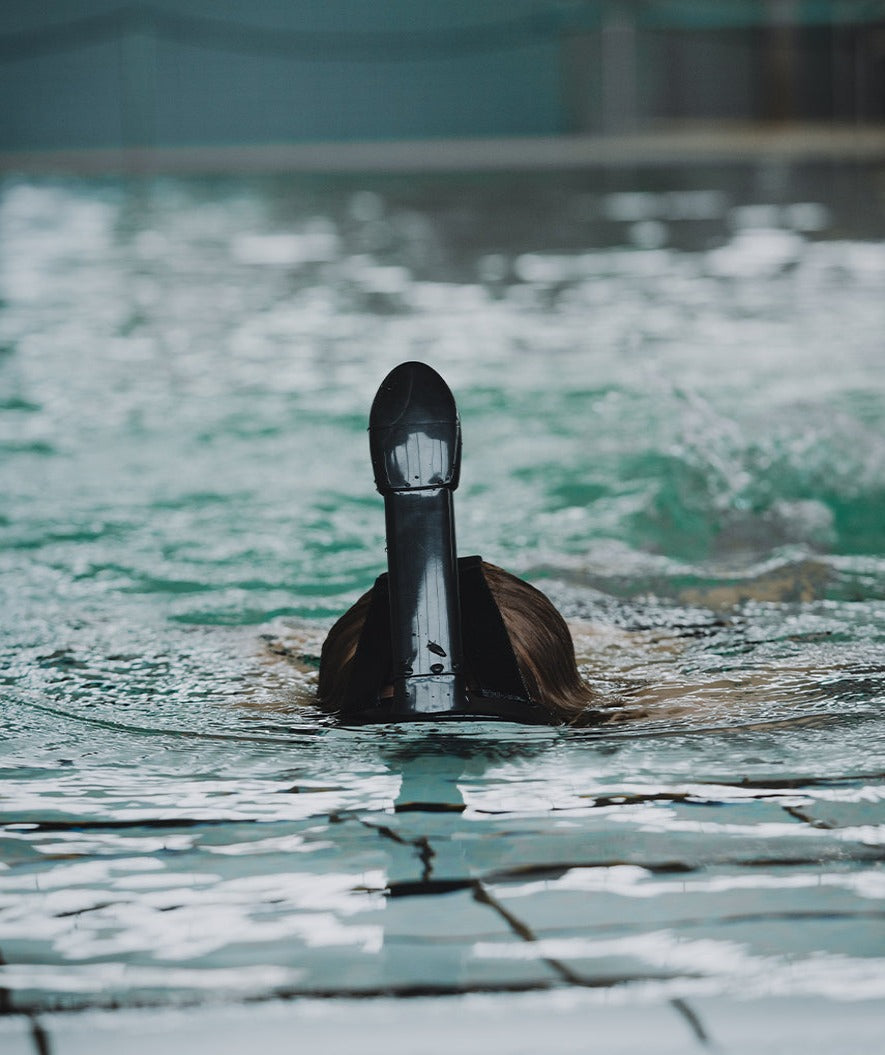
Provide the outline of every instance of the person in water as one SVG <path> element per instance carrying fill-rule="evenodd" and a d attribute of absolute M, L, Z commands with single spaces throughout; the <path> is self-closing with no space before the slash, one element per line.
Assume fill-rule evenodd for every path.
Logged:
<path fill-rule="evenodd" d="M 542 592 L 516 576 L 495 565 L 481 561 L 480 572 L 500 614 L 526 694 L 548 713 L 549 723 L 594 724 L 601 717 L 594 708 L 595 696 L 578 671 L 573 640 L 568 626 L 559 612 Z M 372 591 L 368 591 L 341 617 L 328 633 L 321 651 L 318 686 L 318 702 L 323 708 L 341 714 L 345 709 L 348 685 L 353 673 L 355 656 L 372 600 Z M 468 664 L 466 674 L 468 697 L 477 683 Z M 393 695 L 392 680 L 381 689 L 385 699 Z"/>
<path fill-rule="evenodd" d="M 579 675 L 572 637 L 563 618 L 543 593 L 515 576 L 476 557 L 456 559 L 452 493 L 458 485 L 461 449 L 460 425 L 453 396 L 441 376 L 425 364 L 412 362 L 396 367 L 381 384 L 370 412 L 370 449 L 376 484 L 385 499 L 388 570 L 332 627 L 321 649 L 317 702 L 347 723 L 441 720 L 491 719 L 537 724 L 590 723 L 594 717 L 592 692 Z"/>

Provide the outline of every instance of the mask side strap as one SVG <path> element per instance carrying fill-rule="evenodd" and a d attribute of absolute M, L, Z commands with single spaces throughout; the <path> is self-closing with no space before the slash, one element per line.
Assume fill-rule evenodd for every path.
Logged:
<path fill-rule="evenodd" d="M 478 689 L 471 690 L 494 697 L 504 696 L 529 703 L 533 702 L 524 683 L 502 615 L 489 587 L 482 569 L 482 561 L 478 555 L 458 559 L 463 643 L 467 668 L 473 680 L 478 683 Z"/>

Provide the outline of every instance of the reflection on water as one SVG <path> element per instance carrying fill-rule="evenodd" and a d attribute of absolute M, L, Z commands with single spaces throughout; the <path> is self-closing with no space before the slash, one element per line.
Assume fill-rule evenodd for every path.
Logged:
<path fill-rule="evenodd" d="M 885 991 L 881 935 L 885 422 L 882 350 L 885 244 L 852 237 L 839 200 L 759 205 L 726 188 L 622 190 L 522 185 L 501 196 L 492 185 L 331 187 L 256 181 L 72 184 L 7 181 L 0 197 L 0 412 L 4 734 L 0 896 L 0 981 L 7 1006 L 33 1009 L 326 993 L 435 992 L 607 985 L 680 996 L 718 991 L 875 996 Z M 487 722 L 460 728 L 339 729 L 310 704 L 325 627 L 369 585 L 383 564 L 383 519 L 367 463 L 366 413 L 377 383 L 398 360 L 424 358 L 444 373 L 459 399 L 465 435 L 464 476 L 457 500 L 460 545 L 538 582 L 572 622 L 582 668 L 608 721 L 591 729 L 526 729 Z"/>

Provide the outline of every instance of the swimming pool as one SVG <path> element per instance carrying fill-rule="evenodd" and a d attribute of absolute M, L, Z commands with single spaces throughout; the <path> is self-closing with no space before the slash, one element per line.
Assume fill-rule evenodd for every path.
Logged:
<path fill-rule="evenodd" d="M 4 711 L 0 944 L 4 1009 L 23 1013 L 271 1001 L 279 998 L 591 991 L 617 1002 L 672 1001 L 697 1037 L 703 999 L 725 996 L 862 1000 L 885 994 L 881 904 L 885 571 L 885 253 L 875 179 L 863 185 L 874 213 L 859 227 L 844 202 L 793 196 L 775 207 L 736 185 L 515 180 L 502 188 L 487 178 L 446 183 L 265 180 L 5 181 L 0 206 L 3 251 L 0 350 Z M 337 728 L 309 703 L 322 632 L 384 570 L 383 519 L 369 470 L 365 419 L 379 379 L 404 359 L 427 360 L 447 377 L 462 414 L 466 458 L 456 502 L 460 553 L 479 553 L 540 585 L 575 624 L 585 675 L 622 720 L 584 731 L 487 724 L 464 728 Z"/>

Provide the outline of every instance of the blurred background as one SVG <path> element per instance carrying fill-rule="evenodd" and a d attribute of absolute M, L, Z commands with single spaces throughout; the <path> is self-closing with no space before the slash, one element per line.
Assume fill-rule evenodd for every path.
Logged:
<path fill-rule="evenodd" d="M 435 2 L 335 0 L 185 0 L 122 4 L 114 0 L 5 0 L 0 13 L 0 149 L 3 166 L 105 168 L 121 164 L 177 169 L 421 167 L 471 165 L 579 165 L 750 152 L 761 149 L 801 156 L 885 153 L 885 5 L 879 0 L 439 0 Z M 285 150 L 284 146 L 388 141 L 431 141 L 423 151 Z M 574 137 L 622 137 L 620 154 L 613 143 L 575 151 Z M 544 140 L 507 151 L 499 141 L 510 136 Z M 776 128 L 782 145 L 758 135 Z M 700 130 L 717 135 L 701 140 L 685 136 Z M 480 139 L 470 150 L 458 141 Z"/>

